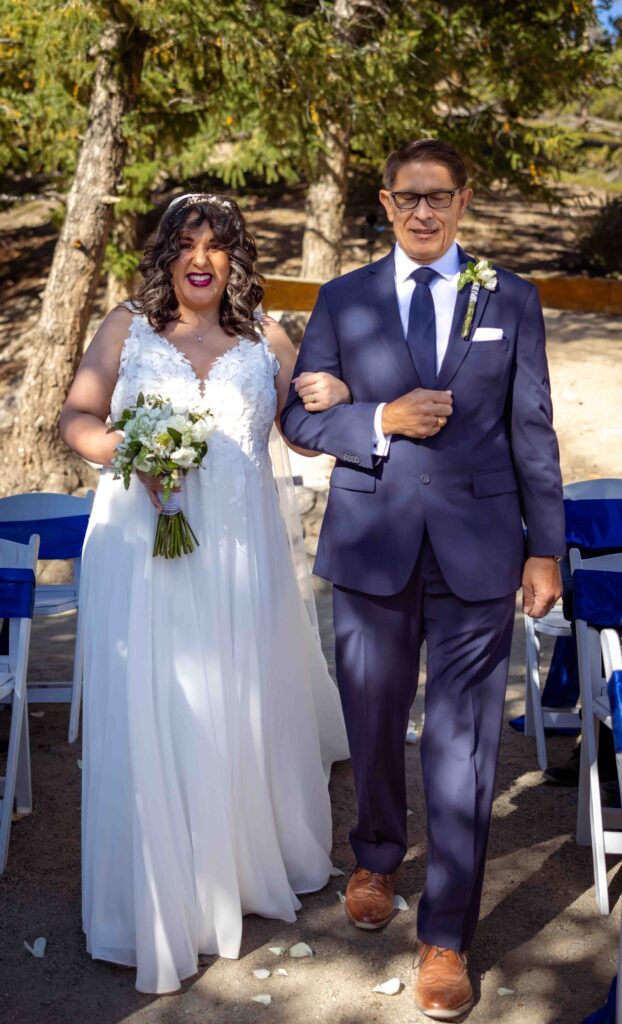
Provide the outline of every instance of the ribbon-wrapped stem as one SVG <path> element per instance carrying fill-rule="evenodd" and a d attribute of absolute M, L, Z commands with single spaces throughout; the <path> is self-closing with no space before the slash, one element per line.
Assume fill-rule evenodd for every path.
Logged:
<path fill-rule="evenodd" d="M 481 285 L 477 280 L 472 282 L 467 310 L 461 333 L 461 337 L 466 340 L 468 337 L 471 327 L 478 297 Z"/>
<path fill-rule="evenodd" d="M 181 495 L 178 490 L 170 494 L 168 500 L 164 501 L 164 496 L 162 492 L 158 495 L 163 503 L 163 509 L 158 518 L 153 552 L 153 556 L 162 556 L 166 558 L 173 558 L 193 552 L 199 543 L 181 508 Z"/>

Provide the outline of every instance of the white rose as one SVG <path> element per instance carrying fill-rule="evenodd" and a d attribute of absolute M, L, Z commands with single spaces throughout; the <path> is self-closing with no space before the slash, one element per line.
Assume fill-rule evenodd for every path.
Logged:
<path fill-rule="evenodd" d="M 180 447 L 170 454 L 170 459 L 182 468 L 186 469 L 192 466 L 196 457 L 196 453 L 194 449 L 190 447 Z"/>
<path fill-rule="evenodd" d="M 202 418 L 192 425 L 191 430 L 192 439 L 197 442 L 206 442 L 214 429 L 214 425 L 212 420 L 207 420 Z"/>

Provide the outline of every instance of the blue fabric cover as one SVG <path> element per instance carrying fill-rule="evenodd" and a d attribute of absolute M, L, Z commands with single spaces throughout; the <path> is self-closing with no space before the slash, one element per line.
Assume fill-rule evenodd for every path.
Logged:
<path fill-rule="evenodd" d="M 617 754 L 622 752 L 622 671 L 618 670 L 613 672 L 609 679 L 607 686 L 612 715 L 612 729 L 615 750 Z"/>
<path fill-rule="evenodd" d="M 80 557 L 89 520 L 87 515 L 48 519 L 26 520 L 14 522 L 0 522 L 0 538 L 23 544 L 27 544 L 34 533 L 40 537 L 39 558 L 54 560 Z"/>
<path fill-rule="evenodd" d="M 0 618 L 32 618 L 34 608 L 35 578 L 34 572 L 30 569 L 0 568 Z"/>
<path fill-rule="evenodd" d="M 600 499 L 572 500 L 564 499 L 566 541 L 569 548 L 578 547 L 583 553 L 612 550 L 622 550 L 622 500 L 614 499 Z"/>
<path fill-rule="evenodd" d="M 582 1024 L 615 1024 L 616 993 L 617 985 L 617 976 L 615 976 L 611 984 L 606 1003 L 601 1008 L 590 1015 L 583 1020 Z"/>
<path fill-rule="evenodd" d="M 588 569 L 578 569 L 573 576 L 574 608 L 575 619 L 581 619 L 598 628 L 622 628 L 622 572 L 595 572 Z"/>

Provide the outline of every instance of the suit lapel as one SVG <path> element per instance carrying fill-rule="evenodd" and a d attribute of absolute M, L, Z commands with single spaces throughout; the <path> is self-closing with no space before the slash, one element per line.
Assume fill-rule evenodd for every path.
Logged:
<path fill-rule="evenodd" d="M 368 268 L 369 272 L 365 280 L 365 290 L 370 308 L 376 319 L 377 330 L 388 354 L 401 378 L 406 382 L 412 381 L 412 387 L 421 386 L 404 335 L 398 304 L 394 278 L 395 270 L 393 251 Z"/>
<path fill-rule="evenodd" d="M 437 378 L 436 387 L 440 390 L 446 389 L 451 381 L 455 377 L 471 346 L 472 342 L 461 337 L 462 327 L 467 313 L 470 294 L 470 285 L 466 285 L 458 294 L 455 307 L 447 350 Z M 474 315 L 469 334 L 470 338 L 480 322 L 487 304 L 490 292 L 481 287 L 477 301 Z M 459 246 L 460 266 L 461 272 L 465 269 L 468 261 L 475 258 L 465 253 Z"/>

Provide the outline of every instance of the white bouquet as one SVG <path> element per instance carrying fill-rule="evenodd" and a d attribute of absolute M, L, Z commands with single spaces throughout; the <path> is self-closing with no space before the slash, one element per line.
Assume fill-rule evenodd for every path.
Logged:
<path fill-rule="evenodd" d="M 207 441 L 215 426 L 212 414 L 207 409 L 199 412 L 175 410 L 171 403 L 157 395 L 139 393 L 135 406 L 124 409 L 119 420 L 112 424 L 109 432 L 122 431 L 124 435 L 111 460 L 115 479 L 123 478 L 125 488 L 129 489 L 132 472 L 138 470 L 157 479 L 161 485 L 161 498 L 164 508 L 158 519 L 153 554 L 171 558 L 190 553 L 198 546 L 198 541 L 182 510 L 177 490 L 183 477 L 191 467 L 200 465 L 208 450 Z"/>

